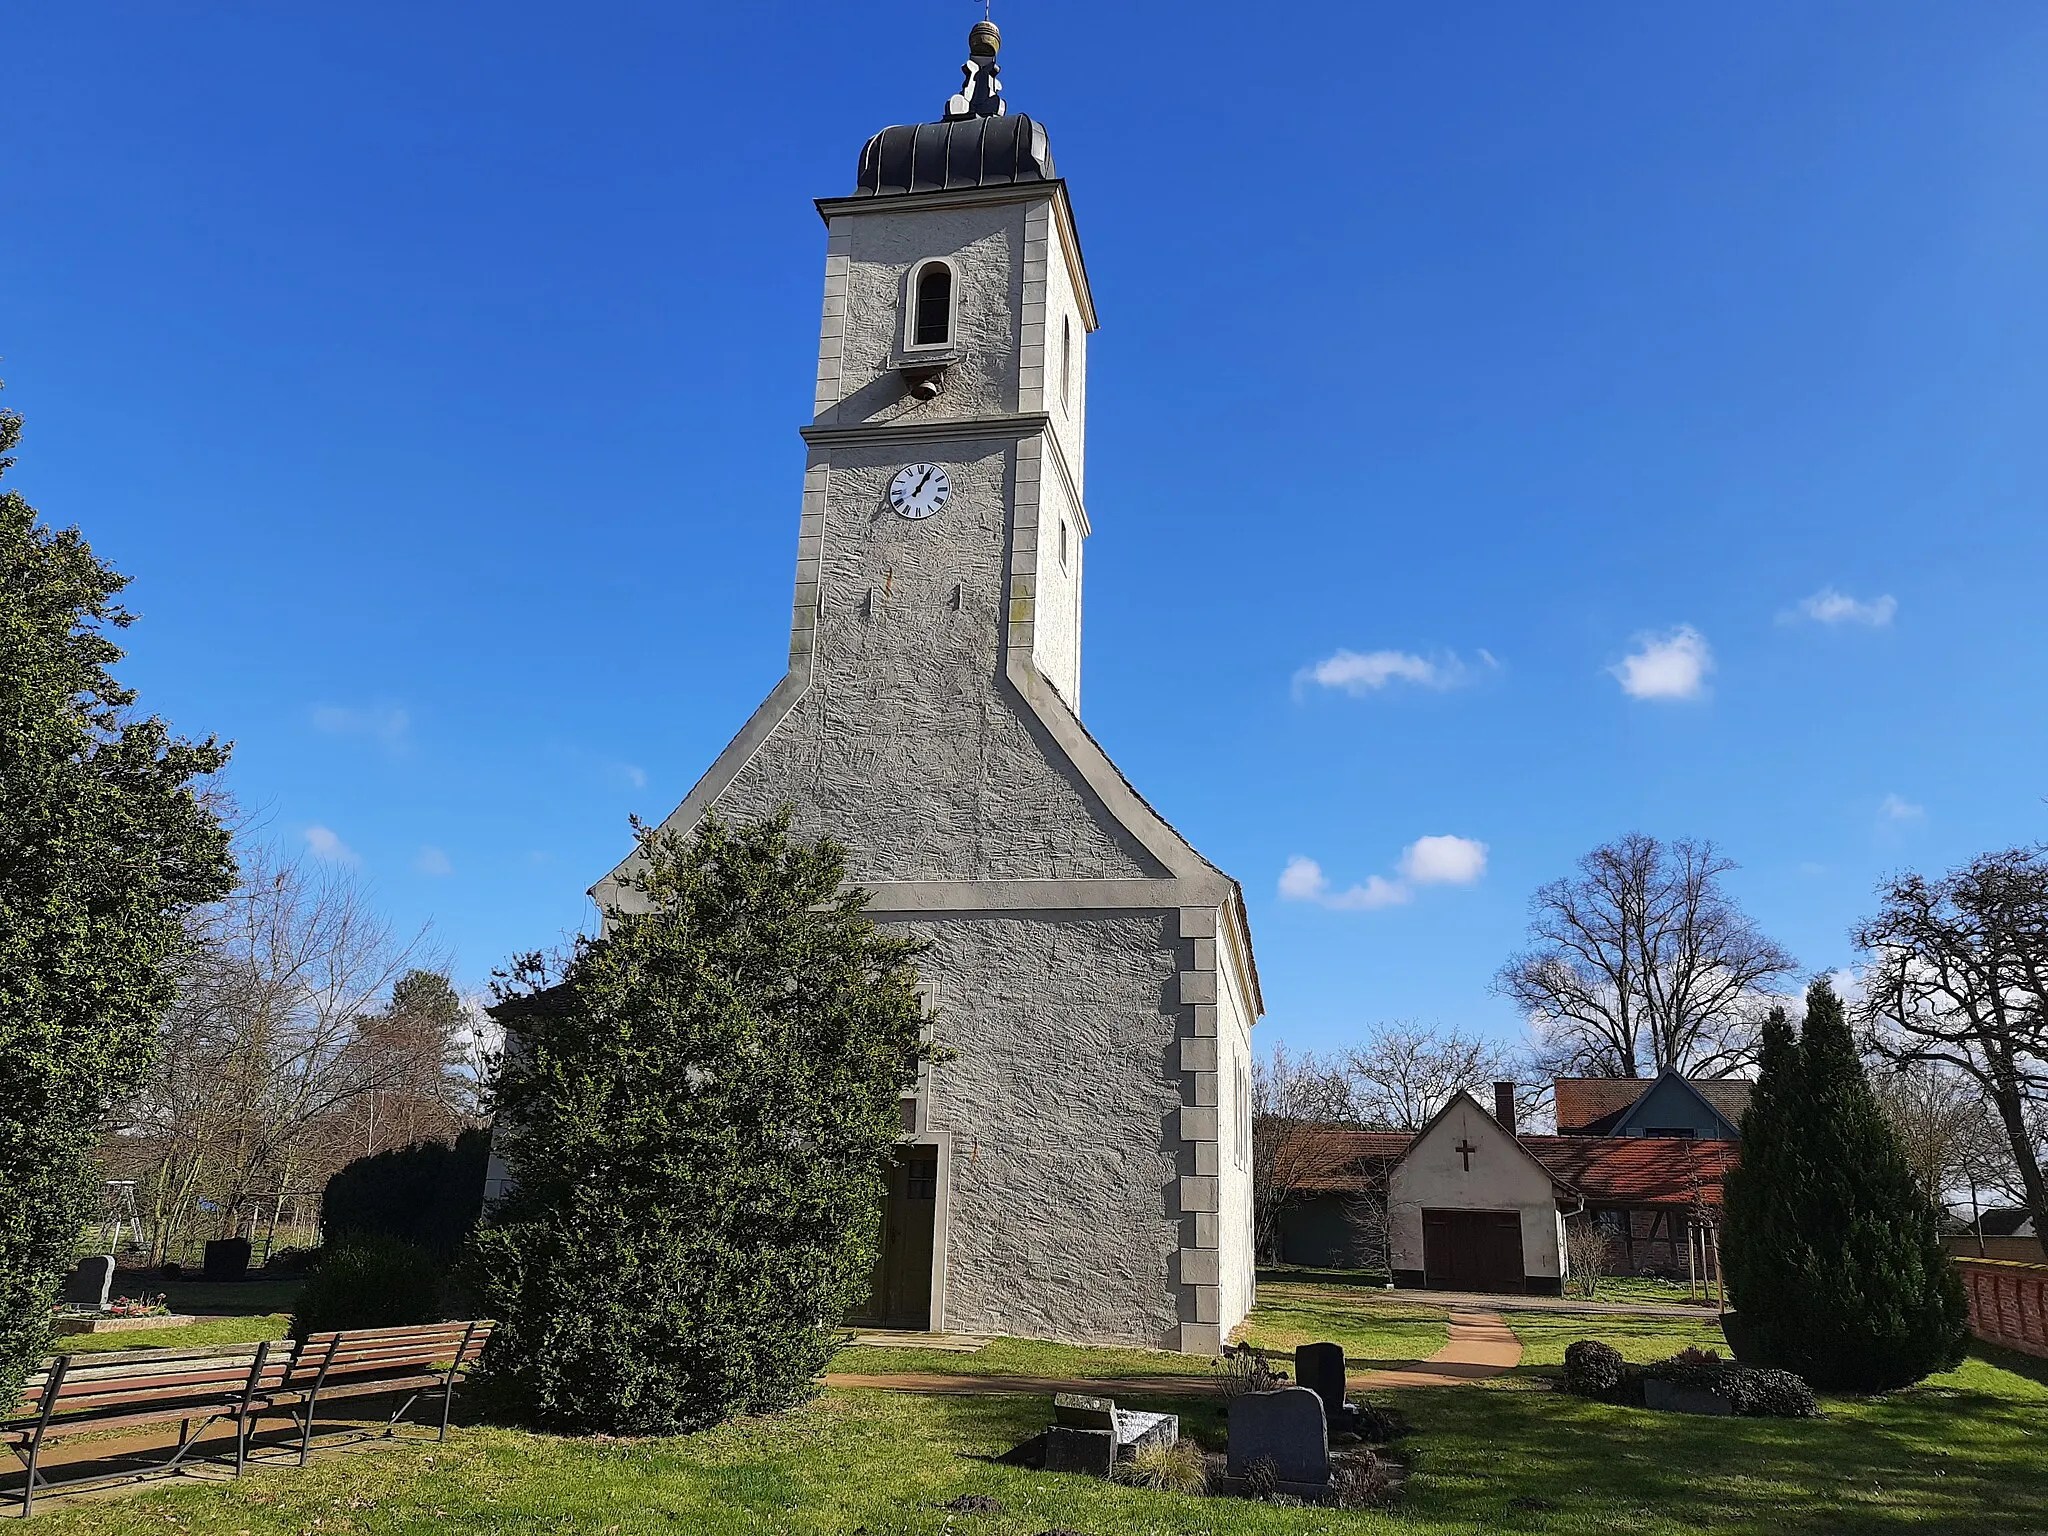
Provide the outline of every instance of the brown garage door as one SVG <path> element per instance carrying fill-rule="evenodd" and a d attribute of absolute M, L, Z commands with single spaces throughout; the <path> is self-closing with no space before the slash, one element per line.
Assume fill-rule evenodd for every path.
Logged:
<path fill-rule="evenodd" d="M 1522 1254 L 1520 1220 L 1517 1212 L 1423 1210 L 1425 1282 L 1429 1288 L 1468 1291 L 1520 1293 L 1526 1290 Z"/>

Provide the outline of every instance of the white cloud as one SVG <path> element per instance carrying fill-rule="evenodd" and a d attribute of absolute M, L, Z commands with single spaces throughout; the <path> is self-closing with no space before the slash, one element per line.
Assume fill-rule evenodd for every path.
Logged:
<path fill-rule="evenodd" d="M 1413 894 L 1410 886 L 1398 881 L 1390 881 L 1375 873 L 1362 885 L 1354 885 L 1343 891 L 1324 896 L 1322 900 L 1324 905 L 1336 910 L 1373 910 L 1389 906 L 1405 904 L 1412 900 Z"/>
<path fill-rule="evenodd" d="M 1464 686 L 1475 680 L 1474 670 L 1454 652 L 1431 657 L 1393 650 L 1381 650 L 1363 654 L 1342 648 L 1329 657 L 1298 672 L 1295 679 L 1297 694 L 1308 684 L 1344 691 L 1355 697 L 1363 697 L 1399 683 L 1440 691 Z M 1480 650 L 1481 665 L 1490 669 L 1499 665 L 1490 653 Z"/>
<path fill-rule="evenodd" d="M 1298 855 L 1290 859 L 1279 880 L 1279 892 L 1284 900 L 1313 902 L 1335 910 L 1367 910 L 1405 903 L 1412 899 L 1412 891 L 1404 884 L 1373 874 L 1364 885 L 1354 885 L 1342 891 L 1332 891 L 1317 861 Z"/>
<path fill-rule="evenodd" d="M 1706 676 L 1715 668 L 1712 653 L 1706 639 L 1690 625 L 1681 625 L 1666 634 L 1641 634 L 1636 637 L 1637 649 L 1607 671 L 1617 678 L 1624 692 L 1634 699 L 1689 701 L 1703 696 Z"/>
<path fill-rule="evenodd" d="M 1883 819 L 1894 822 L 1923 820 L 1927 812 L 1924 805 L 1909 802 L 1896 793 L 1888 793 L 1880 804 L 1880 814 Z"/>
<path fill-rule="evenodd" d="M 1470 884 L 1484 873 L 1488 848 L 1482 842 L 1453 836 L 1431 836 L 1420 839 L 1405 850 L 1398 880 L 1377 874 L 1341 890 L 1333 889 L 1318 862 L 1300 854 L 1290 858 L 1278 881 L 1278 891 L 1283 900 L 1314 903 L 1332 910 L 1372 910 L 1411 903 L 1417 886 L 1436 884 Z"/>
<path fill-rule="evenodd" d="M 646 787 L 647 781 L 647 775 L 644 769 L 632 764 L 620 764 L 620 769 L 623 776 L 629 785 L 636 789 L 642 789 Z"/>
<path fill-rule="evenodd" d="M 368 738 L 395 751 L 408 743 L 410 722 L 407 710 L 388 704 L 378 704 L 362 709 L 322 704 L 312 710 L 312 722 L 315 728 L 325 734 Z"/>
<path fill-rule="evenodd" d="M 305 840 L 313 857 L 323 862 L 353 867 L 361 863 L 360 857 L 332 830 L 324 826 L 314 825 L 305 829 Z"/>
<path fill-rule="evenodd" d="M 1284 900 L 1319 900 L 1328 884 L 1317 861 L 1298 855 L 1291 858 L 1281 875 L 1278 884 L 1279 894 Z"/>
<path fill-rule="evenodd" d="M 1866 601 L 1856 599 L 1829 586 L 1801 600 L 1795 607 L 1779 614 L 1779 623 L 1794 623 L 1804 620 L 1830 625 L 1857 624 L 1873 627 L 1889 626 L 1899 607 L 1894 596 L 1887 593 Z"/>
<path fill-rule="evenodd" d="M 448 855 L 442 849 L 429 845 L 422 847 L 414 862 L 414 869 L 421 874 L 438 877 L 452 875 L 453 867 Z"/>
<path fill-rule="evenodd" d="M 1406 880 L 1416 885 L 1447 884 L 1465 885 L 1475 882 L 1485 873 L 1489 846 L 1476 840 L 1450 835 L 1421 837 L 1404 851 L 1399 871 Z"/>

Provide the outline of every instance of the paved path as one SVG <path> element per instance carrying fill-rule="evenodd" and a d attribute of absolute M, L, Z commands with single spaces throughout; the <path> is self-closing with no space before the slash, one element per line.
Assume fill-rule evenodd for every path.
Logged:
<path fill-rule="evenodd" d="M 1409 1365 L 1351 1376 L 1350 1390 L 1362 1390 L 1459 1385 L 1496 1376 L 1519 1365 L 1523 1351 L 1519 1340 L 1496 1311 L 1454 1310 L 1449 1319 L 1450 1336 L 1446 1345 L 1426 1360 Z"/>
<path fill-rule="evenodd" d="M 859 1374 L 833 1372 L 822 1378 L 827 1386 L 965 1396 L 1010 1394 L 1049 1395 L 1066 1392 L 1123 1396 L 1170 1396 L 1213 1395 L 1222 1392 L 1224 1383 L 1216 1376 L 1107 1377 L 1072 1379 L 1014 1376 L 959 1376 L 930 1373 Z M 1454 1310 L 1449 1318 L 1449 1342 L 1426 1360 L 1350 1377 L 1350 1390 L 1362 1390 L 1459 1385 L 1494 1377 L 1520 1364 L 1522 1345 L 1496 1311 Z"/>

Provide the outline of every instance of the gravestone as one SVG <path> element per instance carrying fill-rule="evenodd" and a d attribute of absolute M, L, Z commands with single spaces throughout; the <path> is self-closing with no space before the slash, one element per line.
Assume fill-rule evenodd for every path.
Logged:
<path fill-rule="evenodd" d="M 110 1254 L 81 1258 L 64 1283 L 61 1299 L 67 1304 L 101 1310 L 106 1309 L 115 1268 L 115 1259 Z"/>
<path fill-rule="evenodd" d="M 1329 1469 L 1327 1433 L 1322 1400 L 1313 1390 L 1299 1386 L 1272 1392 L 1243 1394 L 1229 1401 L 1227 1471 L 1232 1479 L 1243 1479 L 1260 1462 L 1271 1463 L 1277 1492 L 1307 1499 L 1319 1499 L 1329 1491 Z"/>
<path fill-rule="evenodd" d="M 1327 1422 L 1335 1424 L 1343 1417 L 1347 1384 L 1345 1353 L 1341 1345 L 1326 1342 L 1300 1345 L 1295 1349 L 1295 1375 L 1297 1384 L 1315 1392 L 1322 1402 Z"/>
<path fill-rule="evenodd" d="M 1044 1466 L 1046 1471 L 1083 1473 L 1106 1478 L 1112 1476 L 1118 1459 L 1148 1445 L 1171 1445 L 1178 1442 L 1179 1415 L 1118 1409 L 1112 1399 L 1076 1394 L 1058 1394 L 1054 1400 L 1055 1423 L 1046 1432 Z"/>
<path fill-rule="evenodd" d="M 208 1281 L 231 1281 L 245 1278 L 250 1264 L 251 1246 L 248 1240 L 240 1238 L 209 1240 L 203 1249 L 203 1272 Z"/>
<path fill-rule="evenodd" d="M 1055 1422 L 1046 1433 L 1044 1468 L 1051 1472 L 1081 1473 L 1105 1478 L 1112 1475 L 1116 1456 L 1116 1409 L 1112 1399 L 1063 1392 L 1054 1397 Z"/>

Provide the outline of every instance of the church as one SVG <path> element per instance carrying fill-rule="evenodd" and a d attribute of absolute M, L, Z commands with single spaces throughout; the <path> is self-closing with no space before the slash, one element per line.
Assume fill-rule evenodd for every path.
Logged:
<path fill-rule="evenodd" d="M 1250 1032 L 1263 1009 L 1241 890 L 1140 797 L 1081 721 L 1082 589 L 1091 520 L 1085 499 L 1086 346 L 1098 322 L 1069 199 L 1042 124 L 1005 107 L 993 24 L 973 27 L 962 88 L 936 121 L 883 129 L 862 148 L 851 194 L 819 199 L 826 254 L 813 418 L 801 428 L 804 462 L 786 674 L 664 825 L 686 833 L 708 813 L 745 820 L 791 805 L 799 831 L 842 842 L 878 922 L 933 943 L 921 966 L 936 1043 L 950 1053 L 909 1092 L 867 1322 L 874 1325 L 1214 1353 L 1253 1303 Z M 623 865 L 592 891 L 602 908 L 624 901 Z"/>

